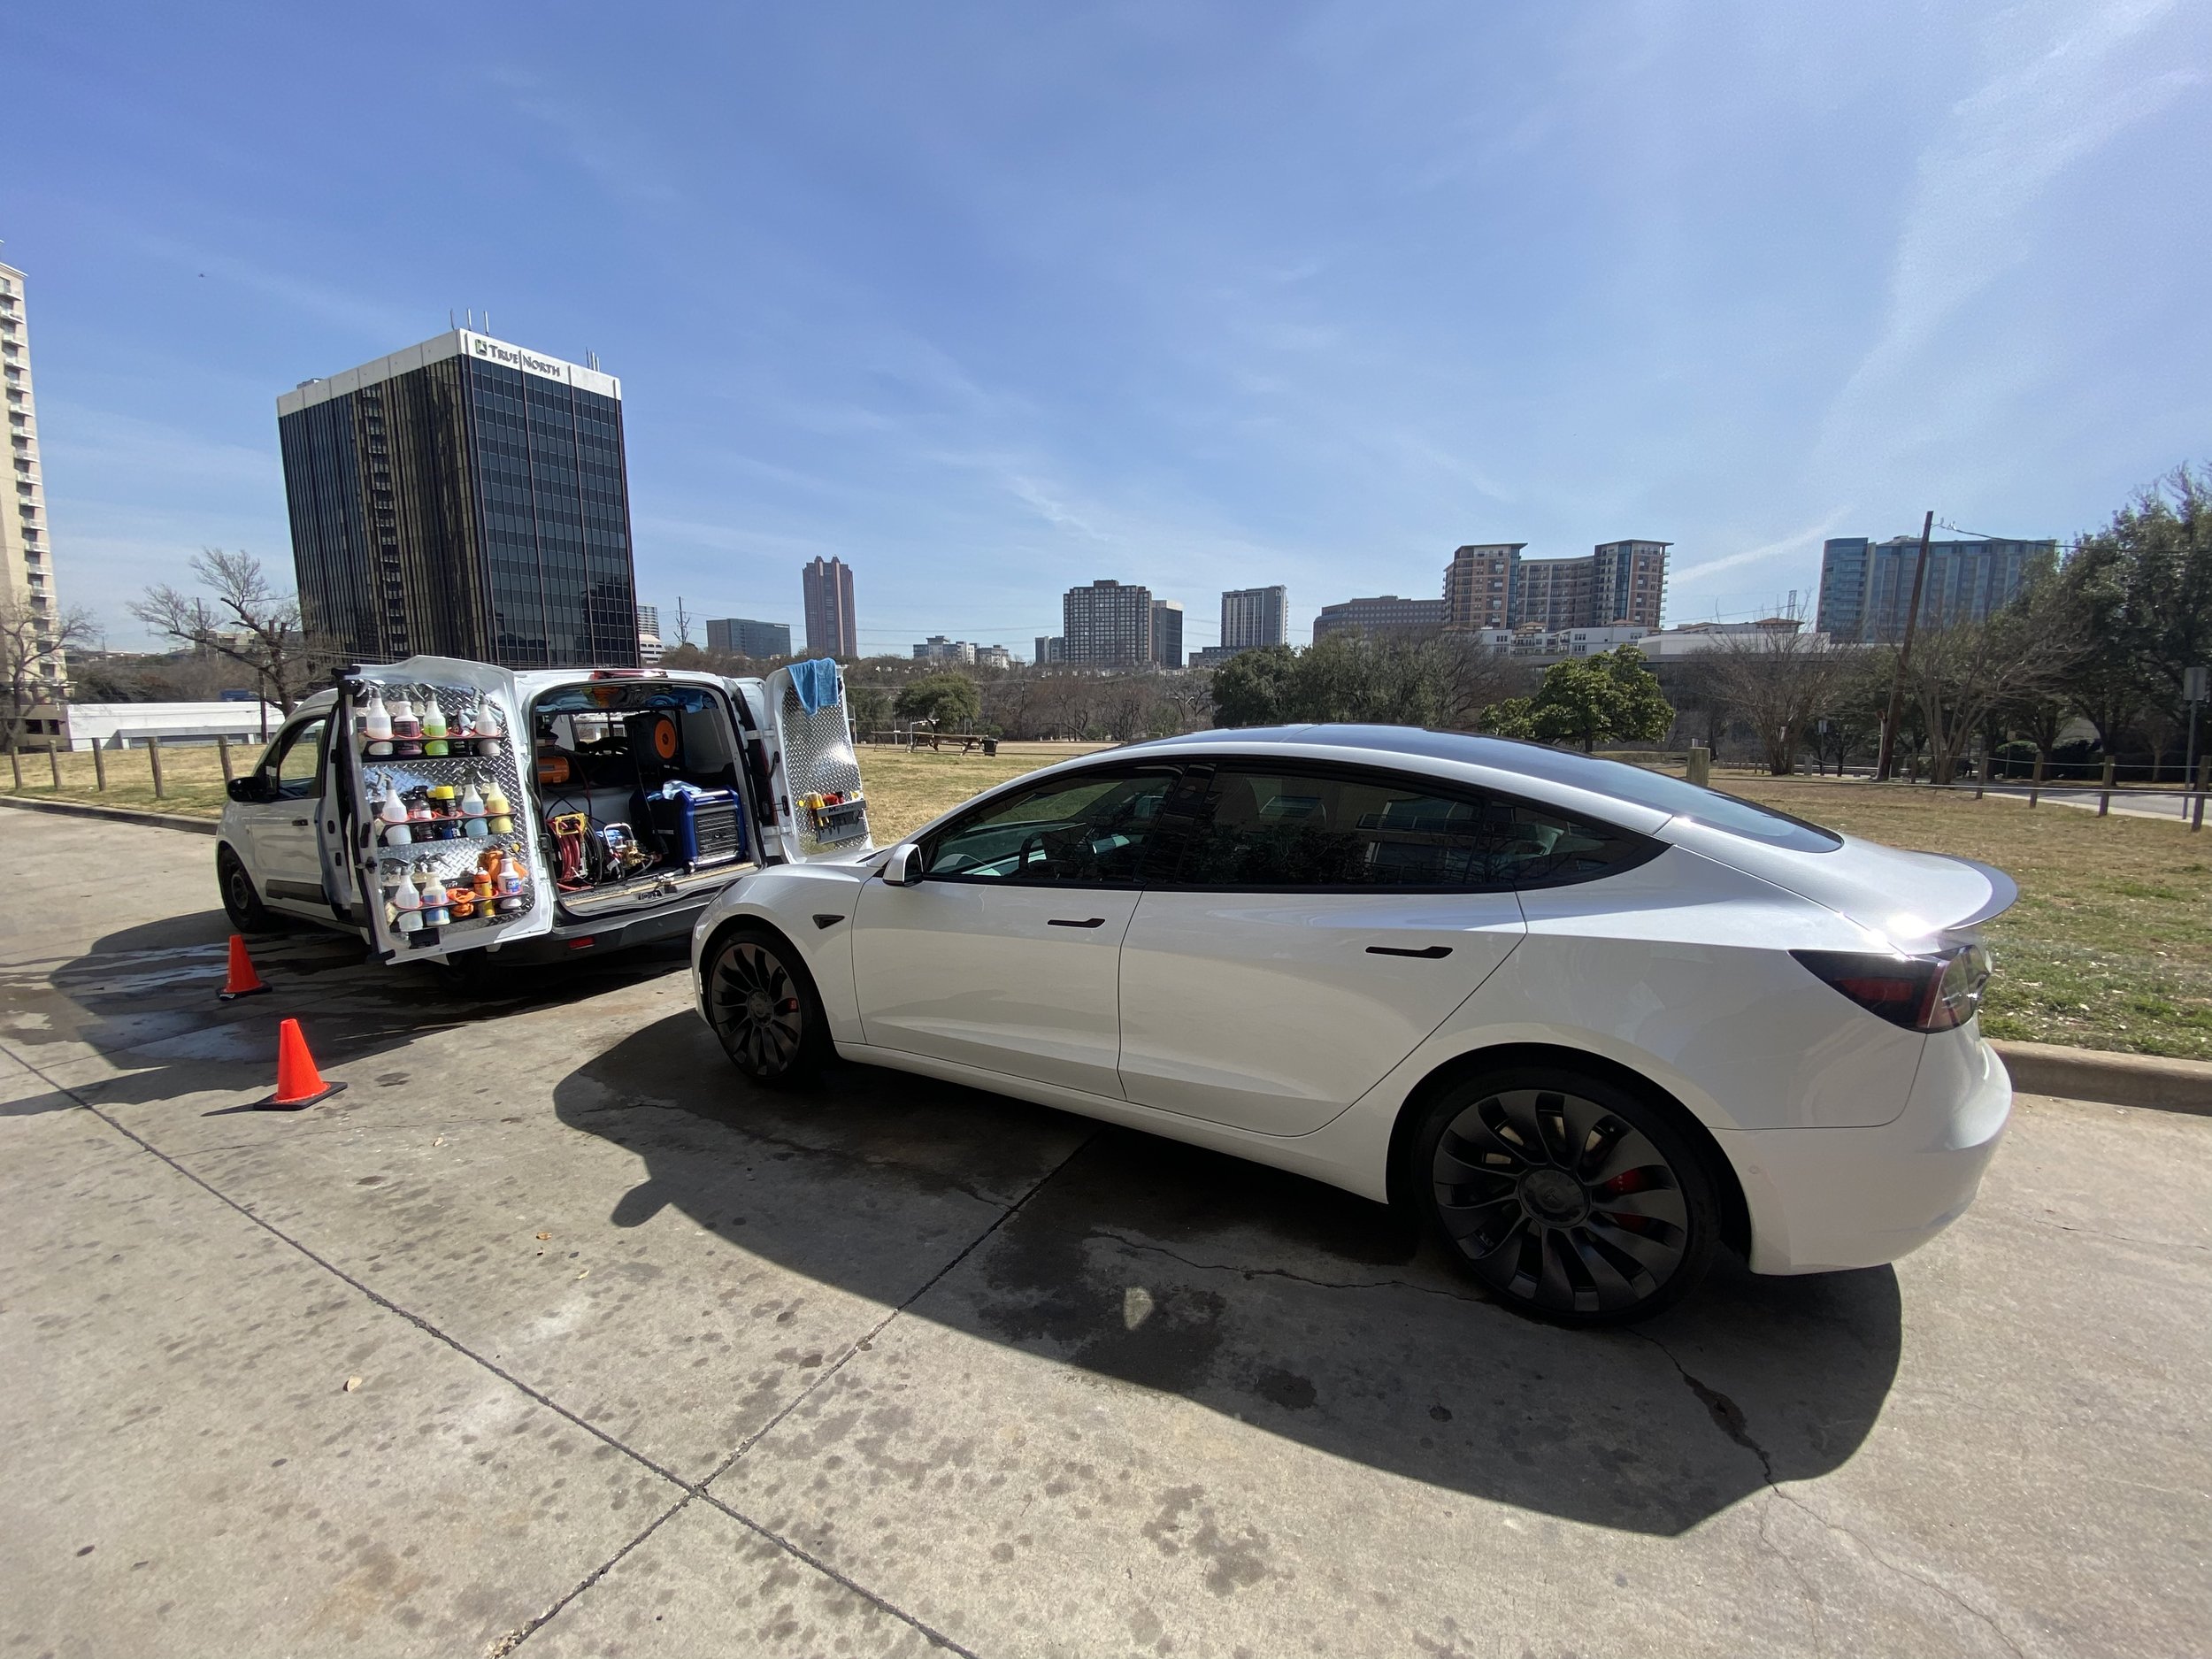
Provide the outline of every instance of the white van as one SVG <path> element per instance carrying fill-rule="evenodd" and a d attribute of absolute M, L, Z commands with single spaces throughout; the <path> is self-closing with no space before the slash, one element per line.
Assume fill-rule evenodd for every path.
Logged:
<path fill-rule="evenodd" d="M 352 667 L 293 711 L 251 773 L 233 780 L 219 831 L 217 868 L 225 910 L 240 931 L 265 931 L 279 913 L 359 933 L 385 961 L 453 959 L 455 968 L 564 959 L 685 934 L 702 909 L 731 880 L 768 864 L 861 856 L 873 848 L 840 677 L 833 662 L 802 664 L 755 680 L 654 668 L 513 672 L 475 661 L 419 656 L 391 665 Z"/>

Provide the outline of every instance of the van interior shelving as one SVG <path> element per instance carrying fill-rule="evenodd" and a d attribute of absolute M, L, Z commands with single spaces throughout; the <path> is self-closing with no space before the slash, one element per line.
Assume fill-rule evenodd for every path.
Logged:
<path fill-rule="evenodd" d="M 756 859 L 739 769 L 735 717 L 727 701 L 704 687 L 637 681 L 599 681 L 543 691 L 532 704 L 530 718 L 541 854 L 563 911 L 581 918 L 661 902 L 693 888 L 722 886 Z"/>

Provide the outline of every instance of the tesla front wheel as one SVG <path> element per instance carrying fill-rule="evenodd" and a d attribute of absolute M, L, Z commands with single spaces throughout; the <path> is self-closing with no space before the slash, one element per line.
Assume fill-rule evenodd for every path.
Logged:
<path fill-rule="evenodd" d="M 1634 1094 L 1592 1076 L 1545 1067 L 1502 1071 L 1452 1087 L 1431 1106 L 1411 1143 L 1406 1189 L 1417 1194 L 1432 1233 L 1457 1265 L 1509 1308 L 1555 1323 L 1586 1325 L 1622 1324 L 1650 1317 L 1687 1294 L 1709 1267 L 1720 1226 L 1713 1179 L 1703 1157 L 1662 1111 Z"/>
<path fill-rule="evenodd" d="M 741 927 L 724 935 L 717 944 L 707 972 L 706 998 L 710 1021 L 733 1063 L 752 1080 L 775 1087 L 797 1083 L 813 1072 L 826 1058 L 830 1043 L 820 1002 L 806 969 L 786 941 L 764 928 Z"/>

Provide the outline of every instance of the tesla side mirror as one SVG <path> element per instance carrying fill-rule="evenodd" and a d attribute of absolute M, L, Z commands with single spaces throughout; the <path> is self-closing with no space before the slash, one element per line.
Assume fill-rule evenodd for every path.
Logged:
<path fill-rule="evenodd" d="M 904 841 L 893 849 L 882 870 L 882 879 L 887 886 L 902 887 L 917 885 L 922 878 L 922 854 L 918 844 Z"/>
<path fill-rule="evenodd" d="M 260 773 L 256 772 L 231 780 L 227 786 L 227 793 L 232 801 L 242 803 L 257 803 L 270 798 L 264 789 L 264 781 Z"/>

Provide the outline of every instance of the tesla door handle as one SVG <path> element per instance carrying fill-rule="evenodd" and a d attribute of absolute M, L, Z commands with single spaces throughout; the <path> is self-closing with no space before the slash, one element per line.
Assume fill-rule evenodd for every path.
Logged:
<path fill-rule="evenodd" d="M 1079 919 L 1069 918 L 1048 918 L 1048 925 L 1059 926 L 1088 929 L 1096 928 L 1103 926 L 1106 918 L 1101 917 Z"/>
<path fill-rule="evenodd" d="M 1439 945 L 1433 945 L 1424 948 L 1407 948 L 1372 946 L 1366 948 L 1368 954 L 1372 954 L 1428 960 L 1440 959 L 1450 955 L 1453 948 Z"/>
<path fill-rule="evenodd" d="M 295 827 L 304 827 L 310 826 L 311 820 L 303 818 L 291 820 L 291 826 Z"/>

